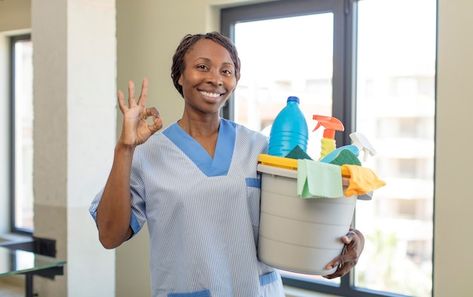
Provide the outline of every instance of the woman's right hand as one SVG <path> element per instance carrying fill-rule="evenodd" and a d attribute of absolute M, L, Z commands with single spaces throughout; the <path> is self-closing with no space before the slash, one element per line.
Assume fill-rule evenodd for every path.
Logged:
<path fill-rule="evenodd" d="M 135 88 L 133 81 L 128 81 L 128 105 L 125 101 L 124 95 L 119 89 L 118 94 L 118 101 L 120 109 L 123 115 L 123 122 L 121 134 L 118 143 L 127 147 L 133 148 L 143 143 L 152 135 L 162 127 L 162 121 L 156 108 L 152 107 L 150 108 L 146 108 L 146 104 L 148 93 L 148 81 L 145 77 L 142 84 L 142 88 L 140 96 L 137 102 L 134 94 Z M 147 117 L 153 117 L 153 123 L 149 125 L 147 122 Z"/>

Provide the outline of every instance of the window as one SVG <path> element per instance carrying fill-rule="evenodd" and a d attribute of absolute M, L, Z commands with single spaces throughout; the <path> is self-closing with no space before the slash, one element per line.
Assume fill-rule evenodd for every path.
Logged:
<path fill-rule="evenodd" d="M 362 88 L 357 89 L 357 129 L 364 132 L 368 138 L 375 140 L 380 155 L 365 165 L 382 173 L 388 185 L 375 194 L 376 204 L 365 203 L 357 205 L 356 225 L 366 234 L 367 242 L 363 257 L 369 261 L 360 261 L 355 270 L 355 286 L 413 296 L 431 296 L 432 288 L 433 188 L 434 126 L 435 103 L 434 98 L 435 82 L 435 31 L 436 3 L 432 0 L 364 0 L 358 2 L 358 40 L 357 79 L 358 85 L 365 85 L 368 81 L 375 89 L 368 92 Z"/>
<path fill-rule="evenodd" d="M 361 132 L 371 140 L 380 153 L 362 164 L 373 169 L 387 182 L 387 186 L 376 192 L 373 201 L 357 203 L 355 225 L 366 237 L 365 250 L 358 264 L 350 274 L 333 282 L 317 277 L 284 273 L 283 280 L 285 284 L 315 291 L 343 296 L 432 296 L 432 286 L 434 116 L 435 110 L 435 60 L 436 0 L 311 0 L 303 1 L 270 1 L 272 2 L 222 9 L 222 32 L 234 39 L 242 61 L 242 76 L 234 96 L 224 111 L 224 116 L 268 135 L 274 118 L 284 105 L 288 95 L 298 95 L 310 129 L 313 113 L 336 116 L 345 124 L 346 132 L 338 134 L 337 145 L 350 144 L 348 133 L 355 131 Z M 318 156 L 321 134 L 312 133 L 308 147 L 308 154 Z"/>
<path fill-rule="evenodd" d="M 11 71 L 10 69 L 11 87 L 11 161 L 11 228 L 13 232 L 31 233 L 33 229 L 33 124 L 32 77 L 33 73 L 32 68 L 32 44 L 30 35 L 23 35 L 11 37 Z"/>
<path fill-rule="evenodd" d="M 268 135 L 273 121 L 277 114 L 286 104 L 285 99 L 289 96 L 298 96 L 301 101 L 300 105 L 309 126 L 315 127 L 315 122 L 311 119 L 314 113 L 332 115 L 343 121 L 346 129 L 350 130 L 352 125 L 351 100 L 343 100 L 351 96 L 343 91 L 351 82 L 347 75 L 351 70 L 351 63 L 342 63 L 347 57 L 351 62 L 351 57 L 342 50 L 351 38 L 346 32 L 345 4 L 343 0 L 322 0 L 314 1 L 294 0 L 289 4 L 285 1 L 277 1 L 270 3 L 258 4 L 222 10 L 222 28 L 225 34 L 233 38 L 237 46 L 241 60 L 243 61 L 241 78 L 235 94 L 235 100 L 230 100 L 223 114 L 252 129 L 260 131 Z M 310 140 L 321 136 L 322 130 L 310 135 L 308 150 L 311 155 L 320 155 L 320 142 Z M 348 135 L 338 134 L 336 140 L 341 144 Z"/>

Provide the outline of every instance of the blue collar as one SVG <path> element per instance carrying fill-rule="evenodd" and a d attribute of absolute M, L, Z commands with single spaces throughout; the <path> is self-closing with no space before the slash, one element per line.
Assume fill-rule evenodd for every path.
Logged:
<path fill-rule="evenodd" d="M 213 160 L 205 149 L 193 138 L 176 123 L 173 124 L 163 131 L 163 134 L 169 139 L 208 177 L 217 176 L 226 176 L 230 167 L 234 149 L 236 134 L 236 127 L 235 123 L 229 121 L 221 118 L 220 122 L 218 136 Z"/>

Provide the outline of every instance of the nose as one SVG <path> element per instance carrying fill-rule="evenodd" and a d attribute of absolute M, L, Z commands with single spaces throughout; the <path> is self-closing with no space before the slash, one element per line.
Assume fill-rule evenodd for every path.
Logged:
<path fill-rule="evenodd" d="M 219 71 L 218 70 L 208 71 L 207 82 L 216 86 L 223 86 L 223 78 Z"/>

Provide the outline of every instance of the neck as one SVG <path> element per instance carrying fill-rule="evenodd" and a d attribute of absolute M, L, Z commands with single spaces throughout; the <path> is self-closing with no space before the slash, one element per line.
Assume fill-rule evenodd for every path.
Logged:
<path fill-rule="evenodd" d="M 184 110 L 183 116 L 178 122 L 181 128 L 185 130 L 188 134 L 195 138 L 204 137 L 208 137 L 214 135 L 218 132 L 220 122 L 220 118 L 218 114 L 210 114 L 202 115 L 191 113 L 186 110 Z"/>

